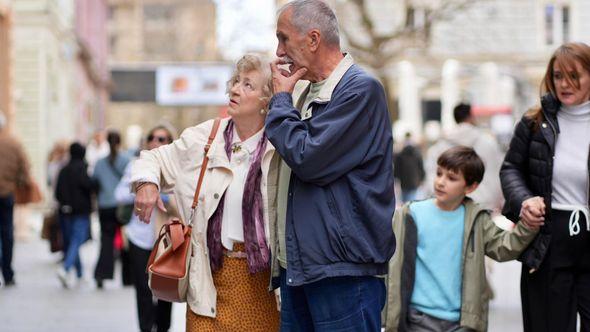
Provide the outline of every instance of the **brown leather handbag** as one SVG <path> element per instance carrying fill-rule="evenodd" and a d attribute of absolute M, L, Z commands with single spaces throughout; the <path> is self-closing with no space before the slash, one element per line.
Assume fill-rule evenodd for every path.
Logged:
<path fill-rule="evenodd" d="M 149 277 L 148 284 L 154 296 L 159 299 L 171 302 L 186 302 L 187 295 L 188 291 L 190 259 L 192 255 L 191 235 L 193 219 L 198 203 L 198 198 L 204 175 L 208 162 L 208 151 L 217 133 L 221 119 L 217 118 L 214 122 L 208 141 L 204 149 L 205 152 L 195 192 L 190 215 L 189 223 L 187 225 L 177 218 L 173 218 L 163 226 L 160 230 L 158 238 L 151 252 L 146 269 Z"/>
<path fill-rule="evenodd" d="M 17 186 L 15 190 L 14 195 L 15 204 L 21 204 L 38 203 L 42 201 L 43 197 L 39 188 L 36 182 L 30 179 L 28 183 L 20 186 Z"/>

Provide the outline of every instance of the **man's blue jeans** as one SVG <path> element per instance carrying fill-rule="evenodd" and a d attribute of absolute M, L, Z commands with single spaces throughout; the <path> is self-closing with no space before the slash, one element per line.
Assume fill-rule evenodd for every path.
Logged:
<path fill-rule="evenodd" d="M 85 214 L 79 215 L 63 215 L 65 220 L 66 232 L 70 242 L 68 246 L 64 262 L 64 270 L 69 271 L 73 265 L 76 270 L 76 274 L 78 278 L 82 278 L 82 267 L 79 254 L 79 250 L 82 244 L 87 240 L 90 227 L 89 215 Z"/>
<path fill-rule="evenodd" d="M 371 276 L 363 277 L 340 277 L 326 278 L 316 282 L 300 286 L 292 287 L 286 284 L 286 271 L 281 269 L 280 285 L 281 289 L 281 332 L 302 331 L 326 331 L 377 332 L 381 330 L 381 312 L 385 304 L 386 296 L 385 284 L 383 279 Z"/>
<path fill-rule="evenodd" d="M 12 266 L 12 261 L 14 241 L 14 228 L 13 219 L 14 197 L 13 195 L 9 195 L 0 197 L 0 235 L 1 251 L 0 258 L 4 282 L 8 284 L 13 281 L 14 273 Z"/>

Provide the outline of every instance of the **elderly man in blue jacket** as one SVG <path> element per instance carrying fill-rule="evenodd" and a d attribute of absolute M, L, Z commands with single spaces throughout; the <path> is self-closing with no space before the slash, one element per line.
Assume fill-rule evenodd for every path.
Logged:
<path fill-rule="evenodd" d="M 387 265 L 395 250 L 395 242 L 391 222 L 395 207 L 392 161 L 392 134 L 384 90 L 378 81 L 354 64 L 352 57 L 340 51 L 337 19 L 333 11 L 323 2 L 316 0 L 292 1 L 279 10 L 277 29 L 278 46 L 276 54 L 280 58 L 272 63 L 274 93 L 266 121 L 266 134 L 282 158 L 279 170 L 277 196 L 277 248 L 274 252 L 280 266 L 281 308 L 281 331 L 381 331 L 380 312 L 385 304 L 385 283 L 379 276 L 387 273 Z"/>

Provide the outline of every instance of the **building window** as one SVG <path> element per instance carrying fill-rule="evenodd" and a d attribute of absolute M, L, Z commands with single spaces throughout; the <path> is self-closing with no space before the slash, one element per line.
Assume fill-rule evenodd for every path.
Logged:
<path fill-rule="evenodd" d="M 123 70 L 111 70 L 111 76 L 112 82 L 114 87 L 110 96 L 110 100 L 114 102 L 155 102 L 155 96 L 156 87 L 155 78 L 155 70 Z"/>
<path fill-rule="evenodd" d="M 173 19 L 174 13 L 174 6 L 170 5 L 160 4 L 151 4 L 149 5 L 145 5 L 143 9 L 145 19 L 149 21 L 168 21 Z"/>
<path fill-rule="evenodd" d="M 113 20 L 113 19 L 115 15 L 116 10 L 116 6 L 112 5 L 109 5 L 108 8 L 107 14 L 107 18 L 109 21 Z"/>
<path fill-rule="evenodd" d="M 406 28 L 413 28 L 415 24 L 414 20 L 415 12 L 414 8 L 412 6 L 408 6 L 407 10 L 406 11 Z"/>
<path fill-rule="evenodd" d="M 561 3 L 547 3 L 544 8 L 544 41 L 546 46 L 554 46 L 569 41 L 571 38 L 571 13 L 569 5 Z"/>
<path fill-rule="evenodd" d="M 110 49 L 113 54 L 116 54 L 117 42 L 118 38 L 116 37 L 118 36 L 113 35 L 109 36 L 109 43 Z"/>
<path fill-rule="evenodd" d="M 427 20 L 429 14 L 429 10 L 424 8 L 419 8 L 411 6 L 406 7 L 406 20 L 405 27 L 409 29 L 421 29 L 426 26 Z"/>
<path fill-rule="evenodd" d="M 569 6 L 563 6 L 562 9 L 562 24 L 563 42 L 568 42 L 570 39 L 570 10 Z"/>
<path fill-rule="evenodd" d="M 553 45 L 554 24 L 553 20 L 554 14 L 554 5 L 550 4 L 549 4 L 545 6 L 545 43 L 548 45 Z"/>

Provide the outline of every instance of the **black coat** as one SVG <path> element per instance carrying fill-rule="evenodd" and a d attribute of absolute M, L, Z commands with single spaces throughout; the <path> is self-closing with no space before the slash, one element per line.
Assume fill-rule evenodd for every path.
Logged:
<path fill-rule="evenodd" d="M 91 201 L 91 196 L 96 186 L 92 179 L 88 176 L 87 169 L 87 165 L 82 159 L 72 159 L 59 173 L 55 191 L 55 197 L 59 203 L 61 212 L 67 214 L 86 214 L 90 213 L 92 208 Z"/>
<path fill-rule="evenodd" d="M 541 99 L 543 120 L 539 126 L 534 120 L 524 116 L 517 125 L 507 153 L 500 171 L 500 177 L 504 196 L 506 200 L 502 213 L 513 222 L 517 222 L 522 204 L 526 199 L 536 196 L 543 196 L 546 207 L 545 223 L 550 223 L 551 209 L 553 162 L 555 151 L 555 144 L 559 131 L 557 113 L 560 107 L 560 102 L 549 93 Z M 537 238 L 521 256 L 520 260 L 531 268 L 537 269 L 542 262 L 549 245 L 551 237 L 548 227 L 543 225 Z"/>
<path fill-rule="evenodd" d="M 422 157 L 418 148 L 412 145 L 406 145 L 399 153 L 394 156 L 394 175 L 400 182 L 401 190 L 413 190 L 419 187 L 423 180 L 424 180 L 425 174 Z"/>

